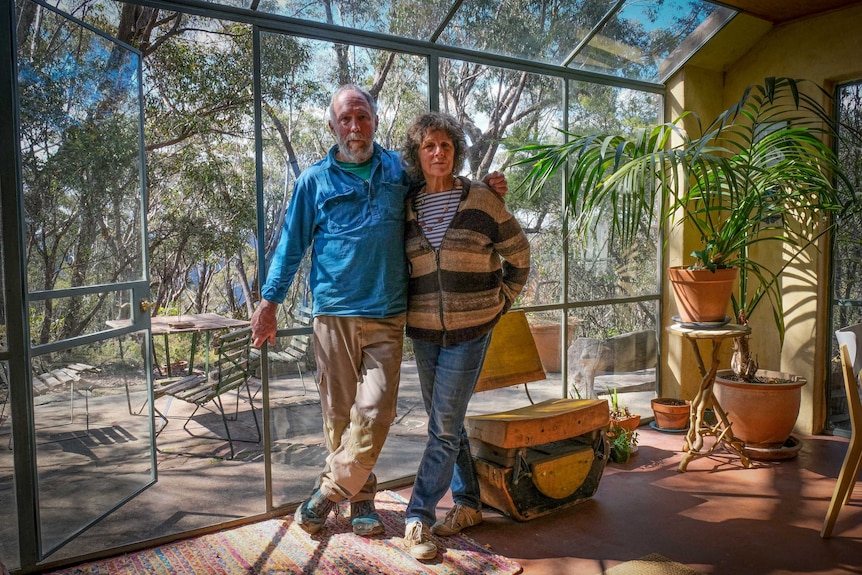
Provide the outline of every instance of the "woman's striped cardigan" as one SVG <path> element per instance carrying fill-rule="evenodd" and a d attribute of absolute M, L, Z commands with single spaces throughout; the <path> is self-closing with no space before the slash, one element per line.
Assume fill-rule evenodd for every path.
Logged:
<path fill-rule="evenodd" d="M 459 177 L 463 191 L 457 210 L 437 252 L 428 242 L 418 222 L 411 195 L 407 200 L 405 249 L 409 264 L 407 335 L 415 339 L 432 342 L 445 346 L 475 339 L 490 330 L 510 307 L 526 283 L 530 265 L 530 245 L 519 223 L 508 210 L 502 198 L 484 184 Z"/>

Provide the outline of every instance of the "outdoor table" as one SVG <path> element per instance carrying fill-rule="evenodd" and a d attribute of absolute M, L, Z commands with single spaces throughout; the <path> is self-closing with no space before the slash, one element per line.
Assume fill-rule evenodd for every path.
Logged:
<path fill-rule="evenodd" d="M 151 334 L 155 336 L 160 335 L 164 337 L 165 356 L 167 369 L 167 376 L 172 377 L 170 352 L 169 347 L 169 336 L 174 334 L 191 333 L 192 339 L 190 355 L 188 365 L 188 374 L 192 374 L 199 333 L 204 333 L 206 338 L 206 349 L 209 350 L 211 336 L 211 332 L 223 329 L 244 327 L 250 325 L 249 321 L 230 318 L 213 313 L 204 313 L 200 314 L 187 314 L 175 316 L 152 316 L 151 321 Z M 129 320 L 113 320 L 106 322 L 112 327 L 123 327 L 128 325 Z M 154 358 L 158 364 L 155 354 L 155 348 L 153 347 Z"/>
<path fill-rule="evenodd" d="M 698 393 L 690 404 L 690 420 L 683 450 L 686 452 L 677 470 L 684 473 L 689 462 L 694 458 L 708 456 L 722 444 L 738 454 L 744 467 L 748 469 L 751 465 L 749 457 L 745 454 L 743 442 L 734 436 L 726 414 L 714 396 L 713 388 L 720 361 L 719 354 L 721 346 L 724 340 L 749 334 L 751 330 L 748 326 L 729 324 L 714 328 L 694 328 L 676 324 L 668 326 L 668 332 L 682 337 L 691 343 L 702 379 Z M 707 340 L 712 342 L 712 352 L 711 361 L 708 370 L 702 358 L 698 340 Z M 716 417 L 716 424 L 708 424 L 704 418 L 705 408 L 712 406 Z M 704 438 L 708 436 L 715 437 L 715 442 L 704 450 Z"/>

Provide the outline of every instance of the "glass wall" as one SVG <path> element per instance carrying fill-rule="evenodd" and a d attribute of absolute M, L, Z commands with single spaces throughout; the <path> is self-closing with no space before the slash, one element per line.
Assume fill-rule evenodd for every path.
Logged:
<path fill-rule="evenodd" d="M 578 131 L 629 129 L 657 120 L 661 102 L 656 85 L 643 90 L 590 82 L 573 70 L 511 66 L 494 54 L 523 56 L 531 18 L 498 21 L 493 35 L 472 36 L 459 29 L 486 12 L 478 2 L 458 18 L 445 40 L 459 50 L 418 42 L 394 45 L 389 36 L 353 38 L 349 29 L 302 27 L 283 22 L 257 28 L 240 13 L 190 14 L 103 0 L 61 2 L 69 16 L 141 52 L 146 160 L 146 259 L 133 257 L 140 244 L 128 197 L 92 194 L 86 202 L 55 192 L 72 183 L 108 190 L 133 180 L 103 142 L 80 140 L 63 156 L 52 158 L 60 143 L 44 143 L 52 117 L 21 114 L 29 148 L 24 152 L 30 283 L 41 291 L 63 286 L 88 261 L 88 284 L 133 280 L 146 268 L 154 316 L 212 313 L 245 321 L 250 317 L 298 175 L 325 155 L 334 142 L 326 124 L 329 99 L 336 87 L 349 81 L 369 88 L 378 97 L 380 125 L 375 139 L 386 148 L 398 149 L 409 121 L 433 106 L 458 118 L 467 133 L 470 148 L 463 174 L 478 179 L 493 170 L 504 170 L 508 180 L 507 202 L 528 234 L 534 258 L 529 280 L 516 306 L 526 309 L 536 341 L 550 337 L 551 348 L 540 350 L 548 379 L 530 386 L 537 398 L 606 394 L 612 387 L 654 393 L 658 312 L 657 237 L 646 227 L 636 245 L 618 246 L 601 227 L 587 239 L 566 236 L 566 197 L 560 179 L 530 198 L 520 189 L 527 167 L 512 165 L 512 150 L 529 143 L 562 141 L 562 128 Z M 300 270 L 279 315 L 280 334 L 265 367 L 254 374 L 252 406 L 241 402 L 241 427 L 253 408 L 267 413 L 269 442 L 237 441 L 237 457 L 229 459 L 226 442 L 214 438 L 212 414 L 195 415 L 195 434 L 183 427 L 184 408 L 163 397 L 154 402 L 165 421 L 139 415 L 148 400 L 145 377 L 162 378 L 172 363 L 190 373 L 206 371 L 207 353 L 192 354 L 197 342 L 191 335 L 170 336 L 171 362 L 161 366 L 169 339 L 149 340 L 141 330 L 122 334 L 108 346 L 83 346 L 76 362 L 96 368 L 86 381 L 111 381 L 111 389 L 68 382 L 34 406 L 39 415 L 35 433 L 40 457 L 92 458 L 93 449 L 110 442 L 117 459 L 135 438 L 156 430 L 158 482 L 49 558 L 55 560 L 260 515 L 305 498 L 326 459 L 310 334 L 310 302 L 305 265 Z M 97 290 L 34 300 L 28 308 L 33 341 L 45 346 L 69 337 L 93 337 L 128 320 L 135 301 L 127 291 Z M 425 442 L 425 418 L 409 341 L 405 345 L 397 419 L 377 468 L 378 481 L 404 483 L 415 470 Z M 51 526 L 83 527 L 63 520 L 82 498 L 81 482 L 66 485 L 47 469 L 40 479 L 58 503 L 44 532 L 52 546 L 64 540 Z M 379 18 L 361 11 L 330 22 L 323 13 L 299 13 L 337 27 L 361 21 L 366 30 L 394 35 L 409 25 L 410 17 Z M 45 112 L 73 109 L 61 88 L 40 92 L 24 68 L 18 80 Z M 48 21 L 43 3 L 18 1 L 18 28 L 35 32 Z M 50 349 L 27 359 L 36 376 L 69 364 L 69 357 Z M 554 61 L 572 40 L 547 34 L 537 40 L 543 61 Z M 13 493 L 11 450 L 0 452 L 0 499 Z M 0 441 L 9 441 L 8 384 L 0 383 Z M 124 422 L 121 426 L 93 407 L 111 398 Z M 63 236 L 62 217 L 78 210 L 90 219 L 77 219 L 75 231 Z M 40 179 L 40 163 L 51 157 L 63 177 Z M 3 505 L 1 535 L 15 525 L 15 505 Z M 18 547 L 13 537 L 2 536 L 2 557 L 14 557 Z M 141 374 L 145 357 L 158 358 L 152 374 Z M 76 158 L 103 162 L 76 172 Z M 102 221 L 94 216 L 108 207 L 115 218 Z M 29 42 L 21 50 L 38 50 L 39 42 Z M 118 125 L 114 137 L 128 137 Z M 77 452 L 63 451 L 75 441 Z"/>
<path fill-rule="evenodd" d="M 10 397 L 10 373 L 8 361 L 0 360 L 0 511 L 0 556 L 7 568 L 12 569 L 19 567 L 19 553 L 17 503 L 15 488 L 13 452 L 10 448 L 12 444 L 12 423 Z M 4 269 L 0 267 L 0 305 L 0 357 L 5 357 L 8 351 L 7 336 L 7 318 L 6 283 Z M 4 245 L 0 241 L 0 262 L 5 261 Z M 0 217 L 0 236 L 2 236 L 2 217 Z M 2 205 L 0 205 L 0 216 L 2 216 Z"/>
<path fill-rule="evenodd" d="M 832 341 L 832 352 L 830 361 L 828 426 L 837 434 L 850 435 L 850 421 L 836 338 L 833 331 L 862 321 L 862 284 L 860 270 L 862 263 L 862 214 L 851 213 L 840 216 L 843 220 L 836 226 L 832 254 L 832 328 L 830 332 Z M 846 132 L 849 139 L 853 133 L 862 133 L 862 83 L 854 82 L 839 87 L 837 94 L 839 134 Z M 857 189 L 862 181 L 862 155 L 856 146 L 842 146 L 839 141 L 838 151 L 844 171 Z"/>
<path fill-rule="evenodd" d="M 577 397 L 607 396 L 616 389 L 622 402 L 634 413 L 645 415 L 651 413 L 649 400 L 657 388 L 657 330 L 660 326 L 659 291 L 659 239 L 657 230 L 646 222 L 640 225 L 634 241 L 624 244 L 610 234 L 610 221 L 615 217 L 609 206 L 588 234 L 581 237 L 569 236 L 568 267 L 568 301 L 577 307 L 570 313 L 570 321 L 575 323 L 575 337 L 569 349 L 568 394 Z M 658 123 L 661 118 L 661 98 L 654 94 L 574 81 L 570 86 L 569 121 L 570 131 L 578 135 L 601 133 L 631 133 L 641 127 Z"/>

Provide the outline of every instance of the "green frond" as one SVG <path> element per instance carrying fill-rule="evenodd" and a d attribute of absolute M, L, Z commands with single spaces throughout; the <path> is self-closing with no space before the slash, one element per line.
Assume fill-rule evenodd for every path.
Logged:
<path fill-rule="evenodd" d="M 514 152 L 528 155 L 515 163 L 532 166 L 524 184 L 534 194 L 561 170 L 565 170 L 566 192 L 573 231 L 580 234 L 593 230 L 600 220 L 608 222 L 610 235 L 627 242 L 635 237 L 639 225 L 657 223 L 662 233 L 685 223 L 700 236 L 702 244 L 692 252 L 693 267 L 713 268 L 734 266 L 740 268 L 739 287 L 733 298 L 734 312 L 745 309 L 748 316 L 764 298 L 770 302 L 782 339 L 784 330 L 779 277 L 787 266 L 835 225 L 835 215 L 862 208 L 862 196 L 844 206 L 838 184 L 853 188 L 830 144 L 838 135 L 830 113 L 821 103 L 825 90 L 801 80 L 775 77 L 745 89 L 739 100 L 703 127 L 698 115 L 686 111 L 673 121 L 637 130 L 630 135 L 618 134 L 580 135 L 562 131 L 566 140 L 563 144 L 526 146 Z M 792 245 L 792 257 L 774 273 L 749 257 L 751 246 Z M 687 133 L 682 126 L 686 118 L 697 127 L 697 134 Z M 814 86 L 815 94 L 800 88 Z M 759 287 L 749 294 L 751 284 Z"/>

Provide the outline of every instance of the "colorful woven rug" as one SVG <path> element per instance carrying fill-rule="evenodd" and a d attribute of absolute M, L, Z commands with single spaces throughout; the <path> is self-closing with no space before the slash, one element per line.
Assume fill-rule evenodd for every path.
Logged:
<path fill-rule="evenodd" d="M 364 538 L 353 534 L 347 516 L 330 517 L 326 526 L 320 533 L 310 536 L 293 523 L 293 517 L 274 519 L 219 532 L 53 572 L 51 575 L 269 575 L 307 574 L 312 575 L 412 575 L 425 574 L 466 575 L 512 575 L 522 572 L 518 563 L 488 551 L 464 535 L 437 539 L 441 551 L 434 562 L 423 563 L 413 559 L 401 544 L 404 528 L 405 500 L 396 493 L 385 491 L 377 494 L 376 506 L 386 529 L 386 534 L 378 538 Z M 345 504 L 339 510 L 349 512 Z"/>

